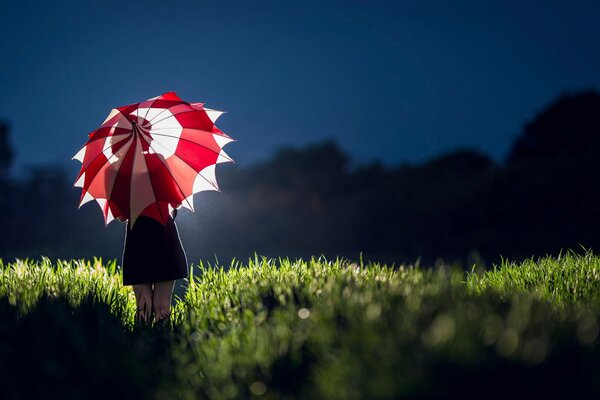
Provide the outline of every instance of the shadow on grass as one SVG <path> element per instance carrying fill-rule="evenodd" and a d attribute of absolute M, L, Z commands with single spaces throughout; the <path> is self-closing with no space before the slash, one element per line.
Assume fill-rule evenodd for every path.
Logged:
<path fill-rule="evenodd" d="M 171 363 L 171 336 L 166 329 L 154 329 L 150 326 L 140 326 L 129 332 L 118 317 L 110 313 L 109 306 L 86 298 L 78 307 L 73 307 L 63 298 L 52 298 L 45 295 L 26 315 L 20 315 L 16 308 L 10 305 L 6 299 L 0 299 L 0 382 L 3 399 L 24 398 L 98 399 L 119 398 L 151 398 L 173 369 Z"/>

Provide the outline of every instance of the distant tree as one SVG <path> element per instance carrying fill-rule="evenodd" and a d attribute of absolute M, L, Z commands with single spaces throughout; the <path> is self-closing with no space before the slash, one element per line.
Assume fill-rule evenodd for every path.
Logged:
<path fill-rule="evenodd" d="M 9 133 L 10 129 L 7 121 L 0 121 L 0 185 L 2 188 L 0 191 L 0 208 L 2 212 L 0 215 L 0 229 L 6 232 L 10 232 L 13 227 L 14 229 L 16 219 L 14 214 L 16 201 L 13 182 L 9 178 L 10 167 L 12 163 L 14 154 L 9 139 Z M 4 240 L 0 240 L 0 251 L 4 246 Z"/>
<path fill-rule="evenodd" d="M 260 177 L 259 182 L 276 187 L 298 192 L 313 192 L 321 195 L 332 194 L 339 191 L 348 163 L 348 157 L 338 146 L 335 142 L 331 140 L 313 144 L 301 149 L 287 148 L 280 149 L 273 158 L 258 167 L 255 173 Z"/>
<path fill-rule="evenodd" d="M 576 94 L 564 95 L 539 114 L 534 120 L 526 125 L 523 134 L 517 138 L 508 156 L 508 163 L 514 163 L 529 160 L 555 158 L 567 155 L 575 157 L 590 155 L 596 155 L 600 146 L 600 94 L 592 89 Z"/>
<path fill-rule="evenodd" d="M 497 226 L 496 230 L 512 231 L 512 240 L 504 245 L 513 253 L 527 255 L 558 251 L 562 248 L 576 248 L 580 245 L 596 248 L 600 245 L 600 232 L 597 228 L 600 218 L 600 187 L 597 183 L 600 178 L 600 164 L 597 159 L 600 146 L 600 94 L 592 89 L 575 94 L 563 95 L 537 115 L 534 120 L 525 126 L 522 135 L 518 137 L 508 156 L 506 168 L 498 187 L 498 200 L 493 208 L 501 217 L 503 226 Z"/>
<path fill-rule="evenodd" d="M 10 128 L 8 122 L 4 121 L 0 121 L 0 180 L 4 180 L 7 176 L 14 157 L 14 153 L 12 148 L 10 144 L 9 137 Z"/>
<path fill-rule="evenodd" d="M 494 161 L 487 156 L 471 149 L 460 149 L 453 152 L 441 155 L 430 162 L 426 164 L 429 168 L 456 172 L 462 174 L 471 174 L 487 170 L 494 166 Z"/>

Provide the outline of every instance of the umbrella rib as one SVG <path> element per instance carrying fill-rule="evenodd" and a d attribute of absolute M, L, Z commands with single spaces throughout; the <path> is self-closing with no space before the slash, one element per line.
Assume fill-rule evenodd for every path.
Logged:
<path fill-rule="evenodd" d="M 174 114 L 171 112 L 171 115 L 157 121 L 155 121 L 157 117 L 164 113 L 166 111 L 171 111 L 171 107 L 172 108 L 176 106 L 182 105 L 186 105 L 190 107 L 189 103 L 185 102 L 182 101 L 172 105 L 167 108 L 165 108 L 160 112 L 153 117 L 152 120 L 149 120 L 150 123 L 157 123 L 169 118 L 175 115 L 177 115 L 180 113 Z M 192 110 L 186 111 L 181 111 L 184 112 L 194 111 L 193 107 Z"/>
<path fill-rule="evenodd" d="M 171 113 L 171 115 L 161 119 L 157 121 L 149 121 L 154 124 L 159 123 L 169 118 L 174 117 L 181 114 L 192 112 L 199 112 L 200 110 L 193 109 L 185 111 L 178 112 L 175 114 Z M 162 113 L 157 114 L 157 116 L 163 113 L 161 112 Z M 164 109 L 167 110 L 169 109 Z"/>
<path fill-rule="evenodd" d="M 91 187 L 91 186 L 95 180 L 97 178 L 98 174 L 102 168 L 106 165 L 106 164 L 107 163 L 103 164 L 101 168 L 96 173 L 92 178 L 92 179 L 89 184 L 90 185 L 87 185 L 88 188 Z M 116 152 L 107 159 L 107 162 L 110 162 L 111 159 L 113 159 L 113 157 L 116 157 Z M 88 190 L 85 191 L 88 192 Z M 129 148 L 128 151 L 130 150 Z"/>
<path fill-rule="evenodd" d="M 116 110 L 131 126 L 131 123 L 127 117 L 122 111 L 117 108 L 113 108 L 113 110 Z M 106 121 L 102 124 L 101 124 L 100 128 L 115 127 L 115 124 L 111 125 L 106 125 Z M 122 128 L 125 129 L 131 129 L 129 128 Z M 112 113 L 112 110 L 111 111 Z"/>
<path fill-rule="evenodd" d="M 156 102 L 161 96 L 157 96 L 159 97 L 156 97 L 148 107 L 146 113 L 143 118 L 146 119 L 147 116 L 150 110 Z"/>
<path fill-rule="evenodd" d="M 182 138 L 180 137 L 163 134 L 155 133 L 151 133 L 152 136 L 161 136 L 173 138 L 195 144 L 196 145 L 204 148 L 216 154 L 221 155 L 222 155 L 221 151 L 216 151 L 206 146 L 190 140 L 188 139 Z M 222 156 L 230 161 L 233 162 L 233 160 L 227 156 Z M 222 150 L 222 148 L 219 149 Z"/>
<path fill-rule="evenodd" d="M 205 177 L 202 175 L 201 171 L 196 173 L 199 175 L 214 188 L 215 188 L 216 191 L 220 191 L 221 190 Z M 178 158 L 195 171 L 196 171 L 187 161 L 182 158 L 178 156 L 175 156 Z M 211 165 L 207 165 L 205 168 L 212 165 L 216 165 L 214 164 L 209 164 Z"/>
<path fill-rule="evenodd" d="M 220 191 L 220 189 L 207 179 L 199 172 L 193 167 L 184 159 L 174 154 L 173 156 L 178 158 L 193 170 L 199 175 L 207 182 L 218 191 Z M 168 150 L 165 146 L 159 143 L 164 149 Z M 209 164 L 212 165 L 216 165 L 214 164 Z M 149 145 L 150 147 L 150 142 Z M 208 164 L 207 167 L 209 166 Z"/>
<path fill-rule="evenodd" d="M 169 110 L 169 108 L 166 108 L 164 109 L 160 112 L 155 115 L 151 120 L 148 120 L 148 122 L 152 124 L 155 119 L 160 115 L 164 113 L 164 112 Z"/>
<path fill-rule="evenodd" d="M 116 109 L 130 125 L 132 125 L 131 121 L 129 121 L 128 117 L 127 119 L 127 115 L 125 115 L 122 111 L 117 108 Z M 123 128 L 126 129 L 132 129 L 132 127 L 130 128 Z"/>
<path fill-rule="evenodd" d="M 214 187 L 216 191 L 220 191 L 220 189 L 211 182 L 205 177 L 201 174 L 201 171 L 199 172 L 194 169 L 188 162 L 181 157 L 174 155 L 176 157 L 182 161 L 191 168 L 207 182 L 213 187 Z M 211 165 L 215 165 L 216 164 L 211 164 L 209 165 L 208 164 L 205 168 L 209 166 Z"/>
<path fill-rule="evenodd" d="M 127 132 L 129 133 L 125 133 L 114 135 L 106 136 L 92 139 L 85 143 L 85 144 L 80 150 L 83 148 L 87 147 L 90 144 L 96 142 L 94 141 L 105 139 L 109 137 L 114 137 L 124 135 L 131 135 L 131 132 Z M 120 143 L 121 141 L 125 139 L 124 137 L 123 139 L 121 139 L 115 143 L 112 145 Z"/>
<path fill-rule="evenodd" d="M 119 170 L 117 171 L 117 175 L 115 178 L 111 187 L 110 193 L 107 196 L 107 201 L 109 209 L 110 209 L 110 198 L 112 195 L 112 193 L 116 184 L 117 179 L 119 176 L 118 174 Z M 125 160 L 128 156 L 131 150 L 132 150 L 132 146 L 130 146 L 127 150 L 124 156 L 123 155 L 123 160 Z M 132 169 L 133 167 L 133 162 L 132 164 Z"/>
<path fill-rule="evenodd" d="M 166 160 L 164 160 L 159 157 L 157 157 L 161 162 L 169 174 L 172 178 L 184 199 L 190 208 L 190 209 L 194 210 L 193 205 L 191 205 L 187 199 L 187 197 L 183 191 L 180 185 L 175 177 L 171 172 L 167 164 L 166 165 Z M 156 153 L 158 154 L 155 150 L 154 148 L 149 141 L 145 138 L 144 138 L 148 143 L 149 147 Z M 195 171 L 193 168 L 186 163 L 186 165 L 187 165 Z M 159 143 L 162 147 L 166 149 L 163 145 Z M 192 190 L 192 196 L 193 194 L 193 188 Z"/>
<path fill-rule="evenodd" d="M 82 172 L 85 172 L 90 165 L 98 159 L 101 155 L 105 155 L 103 150 L 101 152 L 94 157 L 88 164 L 84 170 L 83 161 L 82 164 L 82 169 L 81 169 L 77 179 L 79 179 L 79 177 L 81 177 Z M 124 138 L 113 144 L 111 145 L 115 145 L 129 139 L 130 138 Z M 111 159 L 115 154 L 114 152 L 113 155 L 107 159 L 107 161 Z M 83 147 L 85 148 L 91 142 L 89 142 Z"/>
<path fill-rule="evenodd" d="M 171 105 L 167 108 L 163 108 L 163 110 L 157 114 L 151 119 L 153 120 L 148 120 L 148 122 L 151 122 L 166 111 L 170 110 L 173 107 L 178 105 L 183 104 L 189 105 L 189 103 L 183 101 L 179 101 L 162 99 L 161 99 L 159 95 L 159 98 L 156 98 L 155 101 L 158 100 L 168 101 L 171 102 L 176 103 Z M 154 103 L 155 102 L 151 103 L 154 104 Z"/>
<path fill-rule="evenodd" d="M 163 214 L 161 210 L 161 208 L 158 204 L 158 198 L 155 190 L 153 180 L 152 182 L 152 177 L 150 173 L 148 173 L 148 178 L 150 182 L 150 186 L 151 186 L 154 197 L 154 203 L 157 204 L 157 208 L 162 220 L 163 218 Z M 142 158 L 144 163 L 146 167 L 145 170 L 149 171 L 145 156 L 142 152 Z M 141 140 L 140 142 L 140 149 L 141 147 Z M 142 212 L 144 211 L 143 209 Z"/>
<path fill-rule="evenodd" d="M 200 132 L 207 133 L 219 136 L 230 139 L 234 142 L 236 140 L 232 138 L 223 132 L 219 133 L 220 132 L 212 132 L 207 130 L 194 128 L 182 127 L 182 129 L 191 130 Z M 151 130 L 153 132 L 159 130 L 168 130 L 175 129 L 172 127 L 166 127 L 162 128 L 158 127 L 159 128 L 152 127 Z"/>

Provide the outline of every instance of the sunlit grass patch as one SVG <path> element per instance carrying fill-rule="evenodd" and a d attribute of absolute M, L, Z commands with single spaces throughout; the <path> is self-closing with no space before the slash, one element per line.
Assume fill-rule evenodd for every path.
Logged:
<path fill-rule="evenodd" d="M 495 266 L 492 270 L 477 274 L 473 273 L 469 274 L 467 280 L 467 288 L 469 292 L 481 294 L 493 291 L 503 296 L 509 296 L 517 292 L 526 293 L 549 302 L 553 305 L 562 308 L 568 307 L 600 309 L 600 258 L 590 251 L 580 254 L 568 250 L 555 258 L 549 256 L 537 258 L 531 258 L 519 263 L 503 260 L 499 266 Z"/>
<path fill-rule="evenodd" d="M 36 304 L 39 299 L 45 295 L 51 298 L 65 298 L 71 306 L 76 306 L 84 299 L 89 298 L 93 301 L 109 305 L 112 313 L 121 317 L 126 325 L 133 323 L 135 298 L 130 288 L 123 287 L 121 274 L 114 260 L 103 265 L 101 258 L 92 261 L 76 260 L 58 260 L 53 262 L 45 256 L 40 260 L 18 260 L 6 264 L 0 259 L 0 298 L 6 298 L 10 304 L 17 307 L 20 312 L 25 313 Z"/>

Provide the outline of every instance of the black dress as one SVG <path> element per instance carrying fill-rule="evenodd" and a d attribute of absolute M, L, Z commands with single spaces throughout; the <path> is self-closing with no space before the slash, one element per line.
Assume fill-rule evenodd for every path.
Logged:
<path fill-rule="evenodd" d="M 130 285 L 173 280 L 184 278 L 188 276 L 187 259 L 179 237 L 177 228 L 173 218 L 169 218 L 166 226 L 151 217 L 139 216 L 131 230 L 127 222 L 122 264 L 123 272 L 123 285 Z"/>

